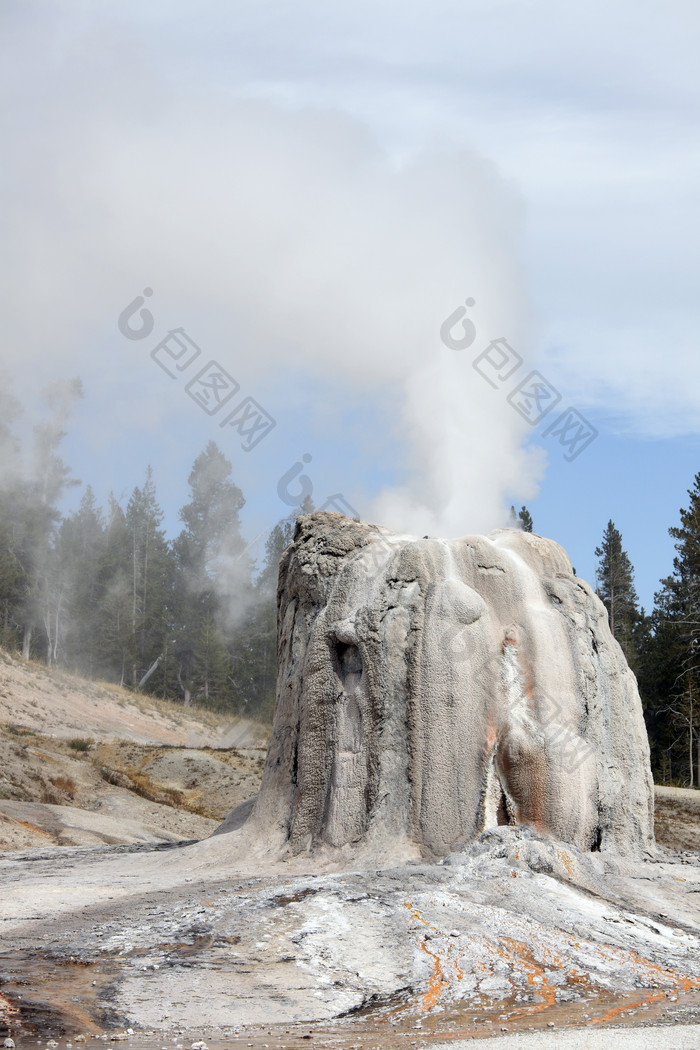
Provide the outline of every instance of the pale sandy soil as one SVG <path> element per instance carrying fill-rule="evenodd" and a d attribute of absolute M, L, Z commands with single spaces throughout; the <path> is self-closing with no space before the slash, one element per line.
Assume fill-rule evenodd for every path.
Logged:
<path fill-rule="evenodd" d="M 0 725 L 18 725 L 63 738 L 86 737 L 102 740 L 116 737 L 144 743 L 157 743 L 191 747 L 237 747 L 265 744 L 267 730 L 251 720 L 230 718 L 199 708 L 187 708 L 145 696 L 139 696 L 113 685 L 96 683 L 33 662 L 27 663 L 0 650 Z"/>
<path fill-rule="evenodd" d="M 228 718 L 199 708 L 185 709 L 33 664 L 27 664 L 0 651 L 0 851 L 63 846 L 190 840 L 208 837 L 231 810 L 257 793 L 268 729 L 250 720 Z"/>

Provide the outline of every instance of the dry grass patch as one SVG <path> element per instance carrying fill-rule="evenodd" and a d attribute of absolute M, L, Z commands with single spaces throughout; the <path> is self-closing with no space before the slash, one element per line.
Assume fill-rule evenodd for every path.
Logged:
<path fill-rule="evenodd" d="M 60 775 L 55 777 L 50 777 L 50 783 L 60 791 L 64 793 L 70 798 L 74 798 L 78 787 L 72 777 Z"/>

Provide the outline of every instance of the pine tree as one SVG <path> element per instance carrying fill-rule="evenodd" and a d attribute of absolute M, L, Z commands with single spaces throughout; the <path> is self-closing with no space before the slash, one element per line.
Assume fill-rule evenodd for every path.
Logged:
<path fill-rule="evenodd" d="M 665 640 L 665 659 L 670 665 L 665 676 L 666 704 L 660 709 L 685 742 L 683 758 L 676 752 L 677 765 L 687 769 L 689 787 L 696 786 L 700 766 L 700 496 L 700 472 L 694 478 L 694 486 L 688 493 L 690 500 L 688 508 L 680 510 L 680 525 L 669 529 L 669 533 L 675 540 L 676 556 L 673 563 L 673 574 L 662 582 L 662 591 L 656 596 L 659 633 Z M 673 740 L 669 747 L 669 757 L 676 744 Z"/>
<path fill-rule="evenodd" d="M 23 646 L 27 642 L 25 656 L 29 656 L 28 646 L 31 642 L 31 632 L 36 616 L 35 603 L 35 552 L 49 523 L 45 521 L 45 514 L 32 513 L 34 506 L 29 486 L 23 482 L 14 482 L 3 489 L 0 507 L 0 538 L 2 542 L 2 560 L 0 564 L 0 578 L 2 590 L 4 636 L 7 644 L 14 648 Z"/>
<path fill-rule="evenodd" d="M 97 634 L 99 641 L 97 657 L 97 673 L 124 686 L 129 678 L 129 669 L 135 663 L 135 640 L 131 627 L 132 602 L 131 597 L 132 577 L 130 551 L 130 535 L 124 512 L 111 493 L 106 516 L 103 552 L 98 569 L 99 586 L 101 594 L 97 615 Z"/>
<path fill-rule="evenodd" d="M 694 651 L 700 644 L 700 472 L 694 479 L 694 488 L 688 491 L 690 502 L 689 508 L 680 510 L 681 526 L 669 528 L 669 535 L 676 540 L 675 547 L 677 555 L 674 559 L 674 574 L 662 583 L 672 597 L 676 608 L 681 615 L 682 632 L 690 649 Z M 694 654 L 690 663 L 694 668 L 698 659 Z"/>
<path fill-rule="evenodd" d="M 42 393 L 42 400 L 47 410 L 47 420 L 34 428 L 35 441 L 34 446 L 34 465 L 33 474 L 39 499 L 44 505 L 54 507 L 58 503 L 66 488 L 80 484 L 77 480 L 71 477 L 71 471 L 59 455 L 59 447 L 66 434 L 64 427 L 74 406 L 83 395 L 82 383 L 78 378 L 70 380 L 59 380 L 47 387 Z"/>
<path fill-rule="evenodd" d="M 231 463 L 211 440 L 195 461 L 188 480 L 192 497 L 179 513 L 185 527 L 174 543 L 177 571 L 175 594 L 175 617 L 177 624 L 174 652 L 177 682 L 186 705 L 194 698 L 222 702 L 229 687 L 227 644 L 230 644 L 235 618 L 229 617 L 229 608 L 249 602 L 250 570 L 240 529 L 239 513 L 245 502 L 240 490 L 231 479 Z M 214 673 L 209 669 L 214 666 L 220 669 Z"/>
<path fill-rule="evenodd" d="M 272 597 L 276 601 L 279 565 L 283 552 L 292 541 L 294 530 L 294 522 L 288 518 L 282 520 L 275 525 L 268 535 L 265 546 L 265 559 L 263 566 L 256 582 L 258 591 Z"/>
<path fill-rule="evenodd" d="M 523 505 L 516 515 L 515 507 L 511 504 L 509 519 L 509 527 L 523 531 L 533 533 L 533 522 L 532 517 L 527 507 Z"/>
<path fill-rule="evenodd" d="M 13 649 L 18 645 L 18 614 L 23 592 L 24 573 L 15 548 L 14 523 L 10 509 L 7 491 L 0 494 L 0 643 L 4 648 Z"/>
<path fill-rule="evenodd" d="M 56 546 L 56 554 L 65 583 L 68 616 L 63 643 L 66 663 L 72 668 L 93 677 L 97 672 L 100 651 L 99 612 L 104 596 L 104 584 L 102 570 L 106 544 L 105 521 L 96 503 L 92 488 L 88 484 L 78 509 L 61 523 Z"/>
<path fill-rule="evenodd" d="M 83 395 L 80 380 L 57 381 L 41 393 L 47 412 L 47 420 L 34 428 L 33 470 L 31 480 L 18 483 L 16 487 L 18 513 L 18 533 L 22 556 L 18 558 L 25 576 L 24 594 L 21 602 L 22 640 L 23 657 L 29 659 L 36 633 L 40 636 L 44 655 L 48 664 L 56 661 L 61 636 L 65 627 L 66 600 L 65 585 L 55 554 L 54 543 L 60 516 L 57 506 L 67 487 L 79 484 L 70 474 L 70 469 L 59 456 L 60 445 L 65 435 L 64 425 L 77 399 Z"/>
<path fill-rule="evenodd" d="M 191 681 L 195 697 L 201 702 L 210 706 L 221 706 L 225 704 L 229 690 L 230 660 L 221 628 L 211 615 L 206 615 L 202 620 L 195 643 L 191 672 Z"/>
<path fill-rule="evenodd" d="M 604 533 L 601 546 L 595 548 L 595 554 L 600 560 L 596 573 L 597 583 L 596 592 L 606 606 L 611 631 L 623 650 L 629 664 L 635 670 L 637 662 L 634 640 L 634 631 L 639 618 L 638 601 L 634 585 L 634 571 L 628 556 L 622 547 L 622 537 L 610 519 Z"/>
<path fill-rule="evenodd" d="M 163 514 L 157 500 L 152 471 L 149 465 L 143 489 L 136 486 L 128 503 L 125 518 L 129 539 L 131 619 L 134 659 L 131 669 L 131 684 L 136 687 L 151 669 L 155 661 L 164 654 L 171 631 L 170 620 L 172 602 L 173 568 L 172 554 L 161 526 Z M 153 692 L 157 679 L 148 686 Z"/>
<path fill-rule="evenodd" d="M 533 533 L 533 521 L 530 513 L 526 506 L 523 505 L 518 515 L 518 520 L 519 520 L 522 531 Z"/>
<path fill-rule="evenodd" d="M 229 553 L 238 553 L 245 546 L 240 535 L 240 522 L 239 513 L 245 502 L 242 492 L 231 479 L 232 465 L 214 442 L 210 441 L 195 461 L 188 480 L 191 492 L 191 499 L 179 513 L 185 527 L 183 535 L 187 542 L 190 561 L 190 571 L 199 573 L 204 581 L 216 574 L 218 559 Z"/>
<path fill-rule="evenodd" d="M 233 666 L 233 677 L 239 698 L 247 714 L 271 721 L 274 711 L 277 671 L 277 589 L 280 558 L 293 537 L 294 521 L 288 518 L 282 520 L 275 525 L 268 536 L 265 547 L 265 559 L 255 583 L 255 602 L 244 625 L 237 632 Z"/>
<path fill-rule="evenodd" d="M 0 611 L 0 645 L 13 650 L 19 645 L 20 608 L 27 585 L 26 569 L 20 561 L 17 536 L 19 496 L 23 489 L 21 478 L 20 446 L 12 430 L 12 425 L 21 414 L 19 402 L 11 395 L 4 385 L 0 385 Z"/>

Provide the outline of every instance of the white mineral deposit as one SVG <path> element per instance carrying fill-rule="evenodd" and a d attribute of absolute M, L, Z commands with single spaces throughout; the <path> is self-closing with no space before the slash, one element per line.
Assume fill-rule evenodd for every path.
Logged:
<path fill-rule="evenodd" d="M 369 1047 L 419 1046 L 489 1035 L 496 1046 L 608 1047 L 611 1025 L 639 1026 L 614 1037 L 619 1046 L 698 1047 L 700 999 L 700 864 L 697 855 L 655 846 L 648 745 L 635 680 L 609 630 L 605 609 L 556 542 L 512 530 L 451 540 L 397 535 L 365 522 L 321 512 L 300 518 L 279 577 L 279 668 L 276 712 L 259 796 L 236 810 L 214 836 L 194 844 L 104 846 L 5 854 L 0 860 L 3 973 L 0 1014 L 18 1047 L 43 1003 L 45 1038 L 134 1030 L 130 1046 L 288 1046 Z M 6 992 L 23 984 L 23 1000 Z"/>

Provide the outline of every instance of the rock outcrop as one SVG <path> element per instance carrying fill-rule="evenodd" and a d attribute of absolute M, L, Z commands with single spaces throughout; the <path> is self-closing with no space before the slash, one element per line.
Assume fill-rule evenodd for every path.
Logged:
<path fill-rule="evenodd" d="M 281 564 L 278 597 L 279 670 L 276 713 L 261 790 L 249 821 L 249 830 L 283 840 L 293 853 L 321 848 L 364 849 L 380 857 L 440 858 L 459 850 L 484 830 L 502 824 L 526 825 L 580 849 L 632 855 L 653 846 L 653 792 L 647 739 L 635 679 L 609 629 L 605 608 L 587 584 L 574 575 L 567 553 L 553 541 L 511 529 L 451 540 L 404 536 L 333 513 L 319 512 L 301 517 Z"/>

